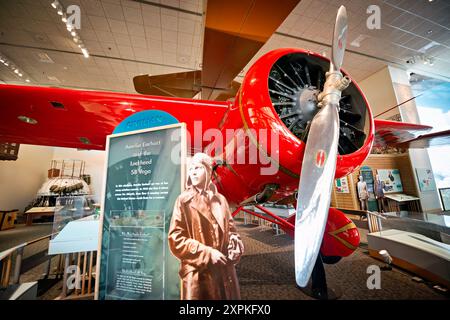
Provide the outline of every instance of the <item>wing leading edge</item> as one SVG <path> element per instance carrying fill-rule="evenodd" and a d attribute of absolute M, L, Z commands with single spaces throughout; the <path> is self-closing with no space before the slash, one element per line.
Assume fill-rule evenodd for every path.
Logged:
<path fill-rule="evenodd" d="M 376 119 L 374 120 L 375 126 L 375 138 L 374 147 L 390 147 L 388 146 L 404 148 L 426 148 L 431 146 L 448 145 L 450 144 L 450 130 L 446 130 L 432 133 L 426 133 L 432 129 L 431 126 L 393 121 Z"/>
<path fill-rule="evenodd" d="M 31 86 L 5 85 L 0 85 L 0 141 L 28 144 L 102 150 L 105 148 L 106 136 L 112 133 L 115 127 L 125 118 L 137 112 L 145 110 L 161 110 L 169 113 L 181 122 L 185 122 L 189 131 L 193 130 L 195 121 L 201 121 L 202 132 L 210 128 L 217 128 L 226 111 L 229 104 L 225 102 L 214 102 L 198 100 L 106 92 Z"/>

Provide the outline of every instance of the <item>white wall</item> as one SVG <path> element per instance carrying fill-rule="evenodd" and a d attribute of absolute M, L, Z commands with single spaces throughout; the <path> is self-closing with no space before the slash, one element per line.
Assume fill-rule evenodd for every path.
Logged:
<path fill-rule="evenodd" d="M 409 81 L 408 73 L 404 70 L 389 66 L 384 68 L 358 83 L 365 95 L 368 101 L 374 116 L 412 97 L 412 93 Z M 403 122 L 420 123 L 415 102 L 413 100 L 382 115 L 377 119 L 386 119 L 393 115 L 400 113 Z M 420 196 L 423 211 L 440 211 L 441 205 L 437 191 L 420 192 L 415 173 L 414 180 Z M 416 168 L 425 168 L 432 169 L 427 150 L 425 149 L 410 149 L 409 153 L 414 173 Z"/>
<path fill-rule="evenodd" d="M 0 161 L 0 210 L 7 210 L 18 209 L 22 212 L 27 205 L 36 197 L 36 193 L 47 179 L 47 170 L 50 168 L 51 160 L 82 160 L 86 162 L 85 173 L 91 175 L 91 181 L 90 188 L 96 202 L 101 202 L 105 155 L 105 151 L 94 151 L 80 150 L 69 148 L 62 148 L 28 145 L 21 144 L 19 150 L 18 159 L 15 161 Z"/>
<path fill-rule="evenodd" d="M 389 69 L 393 83 L 393 87 L 399 104 L 413 97 L 413 93 L 411 87 L 406 71 L 393 67 L 389 67 Z M 419 185 L 417 179 L 416 173 L 414 171 L 414 178 L 421 200 L 422 210 L 430 212 L 441 211 L 441 203 L 437 189 L 434 191 L 428 191 L 424 192 L 420 191 Z M 431 163 L 427 149 L 409 149 L 409 153 L 413 169 L 417 168 L 432 169 Z M 420 121 L 416 105 L 415 100 L 412 100 L 399 107 L 402 121 L 407 122 L 420 124 Z"/>
<path fill-rule="evenodd" d="M 18 209 L 22 212 L 27 205 L 34 199 L 38 190 L 47 178 L 47 171 L 50 166 L 54 151 L 53 147 L 26 145 L 20 145 L 17 161 L 0 161 L 0 210 L 7 210 Z"/>
<path fill-rule="evenodd" d="M 375 116 L 387 109 L 396 105 L 397 102 L 394 90 L 393 91 L 391 76 L 388 67 L 385 67 L 377 72 L 358 83 L 358 84 L 366 97 L 368 101 L 373 114 Z M 398 108 L 396 108 L 390 111 L 379 117 L 381 119 L 385 119 L 389 117 L 398 113 Z"/>

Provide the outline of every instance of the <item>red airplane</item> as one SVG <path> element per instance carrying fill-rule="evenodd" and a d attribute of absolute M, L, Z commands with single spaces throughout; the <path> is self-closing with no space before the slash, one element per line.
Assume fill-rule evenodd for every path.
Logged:
<path fill-rule="evenodd" d="M 192 96 L 201 90 L 203 97 L 228 97 L 237 84 L 229 84 L 293 9 L 299 1 L 285 1 L 285 6 L 268 0 L 255 6 L 251 0 L 234 2 L 210 1 L 207 8 L 203 70 L 168 76 L 139 76 L 135 78 L 135 86 L 138 92 L 159 94 L 155 96 L 32 86 L 0 85 L 0 141 L 28 144 L 104 150 L 106 138 L 123 119 L 135 113 L 146 110 L 160 110 L 168 113 L 181 122 L 185 122 L 191 138 L 190 145 L 192 154 L 195 146 L 194 121 L 202 121 L 202 134 L 209 129 L 218 129 L 225 137 L 227 130 L 234 129 L 236 140 L 243 131 L 247 137 L 244 149 L 236 145 L 219 151 L 208 148 L 212 141 L 202 141 L 200 148 L 209 151 L 215 159 L 213 179 L 219 190 L 236 209 L 233 216 L 242 210 L 278 225 L 295 239 L 296 280 L 299 287 L 305 287 L 318 260 L 328 263 L 333 263 L 353 252 L 359 244 L 359 234 L 355 225 L 338 209 L 329 207 L 333 180 L 347 175 L 359 168 L 374 146 L 406 146 L 426 141 L 430 144 L 442 144 L 442 134 L 423 135 L 432 127 L 421 125 L 374 119 L 369 104 L 357 84 L 350 80 L 350 75 L 340 68 L 344 53 L 347 26 L 345 8 L 339 8 L 333 39 L 333 52 L 331 60 L 319 54 L 295 48 L 273 50 L 258 59 L 248 71 L 233 101 L 211 101 L 161 96 L 168 95 Z M 259 205 L 265 202 L 292 204 L 297 207 L 297 213 L 287 218 L 282 218 Z M 264 156 L 255 163 L 236 163 L 232 160 L 244 155 L 246 160 L 250 149 L 255 148 Z M 273 150 L 270 141 L 254 134 L 264 128 L 278 137 L 279 145 Z M 235 19 L 230 24 L 220 25 L 218 16 L 234 9 Z M 278 169 L 274 175 L 260 175 L 268 162 L 275 163 Z M 264 213 L 258 213 L 243 207 L 252 203 Z M 216 64 L 217 51 L 223 59 L 220 65 Z"/>

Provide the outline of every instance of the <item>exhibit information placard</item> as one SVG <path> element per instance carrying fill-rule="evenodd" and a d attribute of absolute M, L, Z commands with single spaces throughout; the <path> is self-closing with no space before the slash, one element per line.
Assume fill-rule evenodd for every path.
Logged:
<path fill-rule="evenodd" d="M 379 176 L 380 181 L 384 181 L 384 193 L 388 193 L 403 192 L 403 189 L 400 175 L 400 171 L 397 169 L 378 169 L 377 172 Z"/>
<path fill-rule="evenodd" d="M 416 172 L 419 185 L 420 191 L 424 192 L 427 191 L 434 191 L 436 190 L 436 186 L 433 173 L 431 169 L 421 168 L 416 168 Z"/>
<path fill-rule="evenodd" d="M 341 193 L 350 193 L 347 176 L 341 178 L 335 179 L 335 188 L 336 192 Z"/>
<path fill-rule="evenodd" d="M 167 234 L 170 224 L 174 204 L 184 185 L 184 167 L 186 151 L 186 129 L 184 124 L 176 124 L 167 126 L 108 136 L 107 145 L 107 168 L 103 199 L 101 223 L 101 237 L 97 262 L 97 273 L 99 280 L 96 286 L 96 299 L 125 299 L 142 300 L 165 299 L 179 299 L 179 279 L 178 275 L 179 261 L 170 253 L 167 242 Z"/>

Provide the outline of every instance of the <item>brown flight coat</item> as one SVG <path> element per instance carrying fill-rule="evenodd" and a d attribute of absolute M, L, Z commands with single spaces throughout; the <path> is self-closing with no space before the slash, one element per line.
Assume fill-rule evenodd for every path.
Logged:
<path fill-rule="evenodd" d="M 203 191 L 199 192 L 196 188 L 191 185 L 177 198 L 174 209 L 168 236 L 170 250 L 181 262 L 179 273 L 181 281 L 181 300 L 192 300 L 196 299 L 205 300 L 213 299 L 217 300 L 240 299 L 240 291 L 234 263 L 230 262 L 226 265 L 212 265 L 211 260 L 211 248 L 215 248 L 227 256 L 227 249 L 230 235 L 235 233 L 238 237 L 228 204 L 223 195 L 217 193 L 215 186 L 211 182 L 207 192 Z"/>

